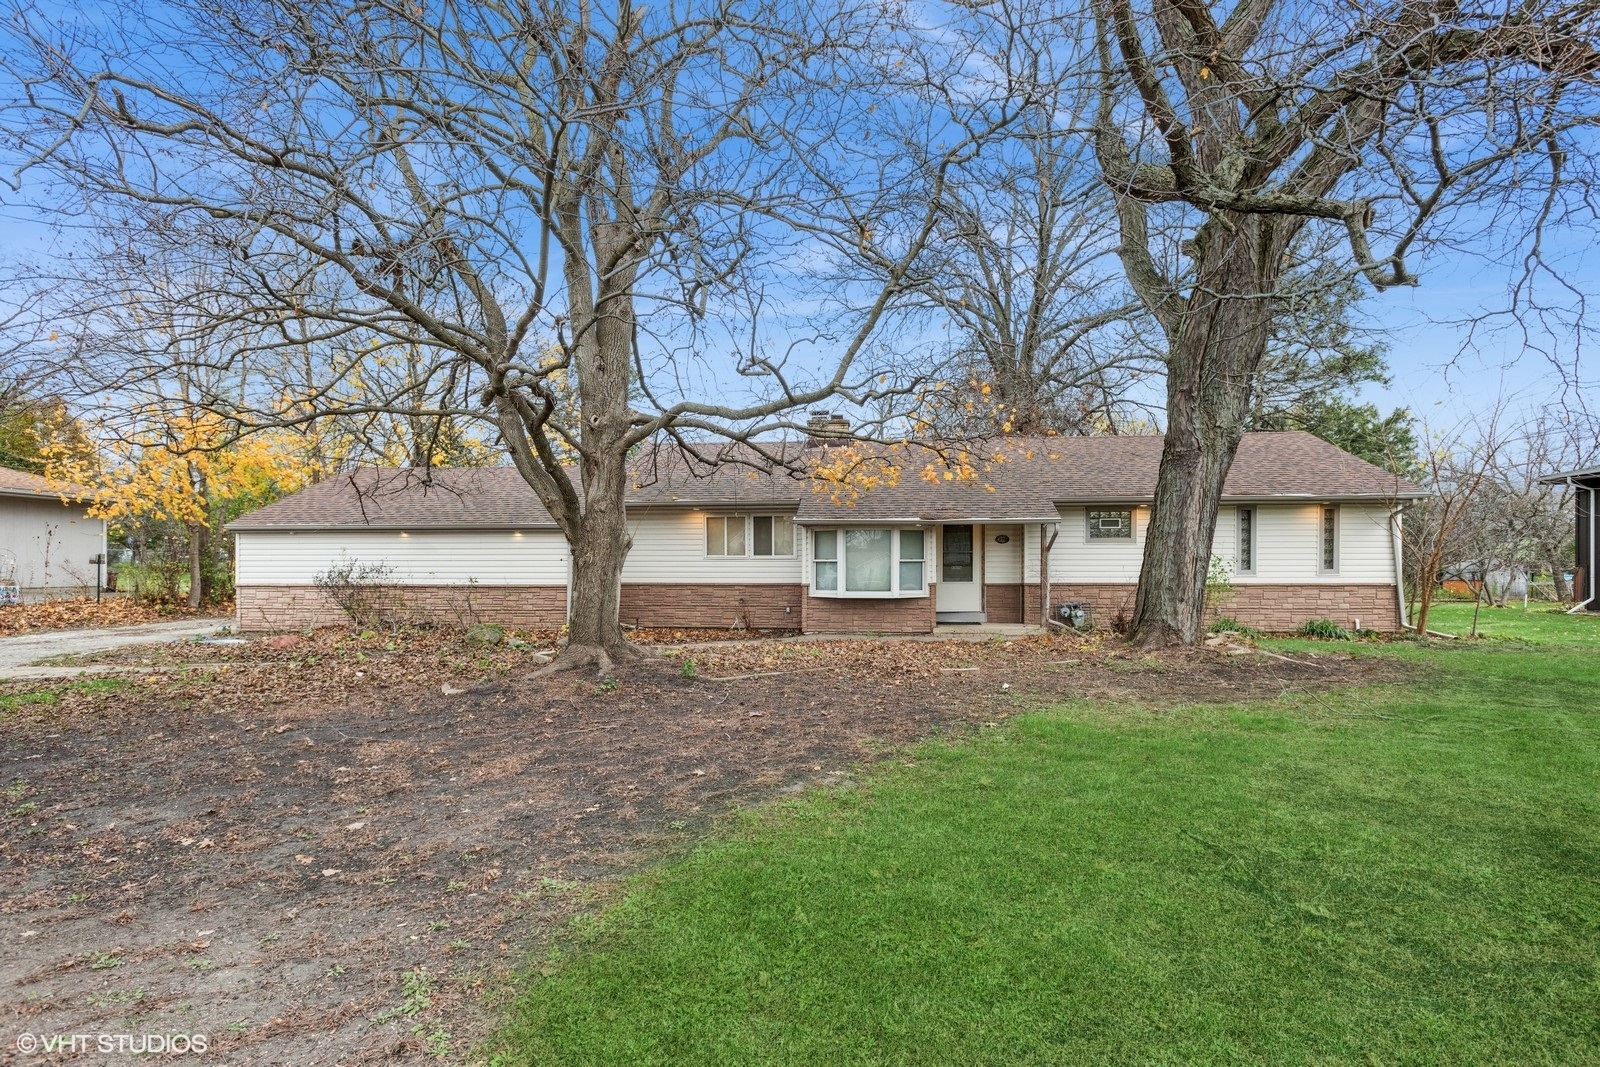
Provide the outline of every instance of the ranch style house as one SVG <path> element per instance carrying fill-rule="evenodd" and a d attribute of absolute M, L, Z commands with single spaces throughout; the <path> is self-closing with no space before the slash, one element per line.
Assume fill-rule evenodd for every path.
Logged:
<path fill-rule="evenodd" d="M 628 508 L 632 544 L 622 576 L 621 619 L 638 627 L 786 629 L 805 632 L 928 633 L 945 623 L 1042 623 L 1048 618 L 1107 628 L 1131 611 L 1162 448 L 1160 436 L 1012 438 L 986 444 L 981 463 L 873 445 L 881 463 L 902 464 L 898 477 L 840 478 L 818 474 L 839 454 L 824 441 L 778 443 L 767 448 L 815 450 L 812 474 L 800 476 L 754 461 L 705 465 L 661 449 L 636 458 Z M 344 621 L 314 580 L 340 564 L 374 565 L 415 614 L 523 628 L 559 628 L 567 616 L 569 547 L 535 494 L 513 468 L 433 469 L 366 468 L 316 484 L 231 523 L 237 538 L 237 612 L 241 630 L 296 629 Z M 1213 546 L 1232 587 L 1215 611 L 1261 630 L 1284 631 L 1319 617 L 1372 630 L 1395 630 L 1403 618 L 1399 536 L 1404 506 L 1422 494 L 1418 488 L 1306 432 L 1247 433 L 1227 481 Z"/>

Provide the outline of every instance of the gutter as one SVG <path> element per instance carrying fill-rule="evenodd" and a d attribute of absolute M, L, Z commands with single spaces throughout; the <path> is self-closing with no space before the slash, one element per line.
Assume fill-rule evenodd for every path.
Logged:
<path fill-rule="evenodd" d="M 287 524 L 278 525 L 229 523 L 222 528 L 224 532 L 239 533 L 277 533 L 281 534 L 343 532 L 379 532 L 436 533 L 521 532 L 539 532 L 560 531 L 554 523 L 517 525 L 496 524 L 490 525 L 441 525 L 418 523 L 397 525 L 387 524 L 329 524 L 325 525 Z"/>

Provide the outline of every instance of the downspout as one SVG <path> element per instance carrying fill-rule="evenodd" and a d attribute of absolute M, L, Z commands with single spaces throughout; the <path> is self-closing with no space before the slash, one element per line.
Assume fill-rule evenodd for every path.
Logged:
<path fill-rule="evenodd" d="M 565 617 L 569 631 L 572 615 L 573 576 L 573 558 L 571 544 L 564 539 L 566 563 L 565 598 Z"/>
<path fill-rule="evenodd" d="M 1392 550 L 1399 625 L 1402 630 L 1415 630 L 1409 622 L 1409 614 L 1404 589 L 1403 554 L 1401 527 L 1402 518 L 1407 505 L 1401 504 L 1390 511 L 1390 521 L 1392 540 Z"/>
<path fill-rule="evenodd" d="M 1041 552 L 1040 563 L 1041 585 L 1041 609 L 1044 627 L 1047 631 L 1054 620 L 1051 613 L 1050 583 L 1048 558 L 1059 532 L 1059 523 L 1041 523 Z M 1045 536 L 1048 531 L 1048 541 Z"/>
<path fill-rule="evenodd" d="M 1400 625 L 1402 629 L 1416 632 L 1416 627 L 1407 621 L 1407 607 L 1404 595 L 1403 560 L 1399 522 L 1405 508 L 1400 506 L 1391 512 L 1391 526 L 1396 577 L 1397 602 L 1400 613 Z M 1428 629 L 1424 635 L 1455 640 L 1459 636 Z"/>

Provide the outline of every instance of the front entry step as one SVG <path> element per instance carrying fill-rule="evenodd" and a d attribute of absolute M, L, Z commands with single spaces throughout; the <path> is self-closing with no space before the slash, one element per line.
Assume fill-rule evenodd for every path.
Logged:
<path fill-rule="evenodd" d="M 982 624 L 987 622 L 986 612 L 981 611 L 952 611 L 948 612 L 936 612 L 936 624 Z"/>

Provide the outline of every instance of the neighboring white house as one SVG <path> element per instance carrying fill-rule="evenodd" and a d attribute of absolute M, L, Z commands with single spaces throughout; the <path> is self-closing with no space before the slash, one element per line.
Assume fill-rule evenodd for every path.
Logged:
<path fill-rule="evenodd" d="M 88 515 L 87 491 L 75 486 L 53 487 L 44 477 L 0 467 L 0 588 L 18 588 L 24 600 L 93 594 L 97 572 L 93 557 L 106 553 L 106 523 Z"/>
<path fill-rule="evenodd" d="M 651 452 L 639 460 L 628 504 L 633 546 L 622 575 L 622 621 L 642 626 L 904 633 L 931 631 L 938 622 L 1032 622 L 1077 611 L 1092 625 L 1109 626 L 1132 610 L 1163 439 L 1148 437 L 1010 439 L 993 443 L 952 472 L 925 453 L 877 445 L 876 456 L 896 472 L 867 488 L 744 465 L 701 465 Z M 313 582 L 341 560 L 374 565 L 422 612 L 529 627 L 558 626 L 565 620 L 569 563 L 567 545 L 533 492 L 511 468 L 431 471 L 364 469 L 314 486 L 235 521 L 239 625 L 246 629 L 301 627 L 340 620 Z M 1219 611 L 1251 626 L 1284 631 L 1316 617 L 1372 629 L 1393 630 L 1400 624 L 1399 509 L 1420 490 L 1308 433 L 1246 434 L 1227 482 L 1213 549 L 1230 571 L 1233 591 Z M 826 442 L 810 442 L 805 452 L 827 459 Z"/>

